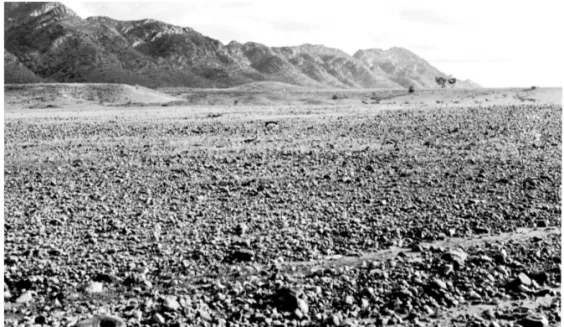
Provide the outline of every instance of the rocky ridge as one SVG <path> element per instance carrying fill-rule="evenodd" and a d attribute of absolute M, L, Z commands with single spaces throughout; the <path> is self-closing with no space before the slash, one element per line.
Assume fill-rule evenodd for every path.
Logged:
<path fill-rule="evenodd" d="M 249 42 L 242 44 L 235 41 L 225 45 L 188 27 L 181 27 L 150 19 L 131 21 L 121 21 L 106 17 L 91 17 L 83 19 L 61 3 L 5 3 L 5 51 L 11 54 L 10 58 L 5 57 L 6 83 L 33 82 L 44 79 L 57 82 L 112 83 L 137 84 L 151 87 L 184 86 L 209 88 L 214 87 L 230 87 L 256 81 L 272 81 L 317 88 L 405 88 L 411 85 L 420 88 L 434 88 L 434 76 L 447 76 L 411 52 L 402 48 L 359 50 L 353 57 L 340 50 L 320 45 L 307 44 L 289 47 L 269 47 L 259 43 Z M 467 81 L 460 81 L 456 87 L 476 87 L 477 85 Z"/>

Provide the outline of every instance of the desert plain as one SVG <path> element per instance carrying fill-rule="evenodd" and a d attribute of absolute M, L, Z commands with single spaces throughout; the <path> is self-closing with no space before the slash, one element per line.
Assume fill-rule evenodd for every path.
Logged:
<path fill-rule="evenodd" d="M 95 84 L 5 85 L 4 212 L 5 259 L 4 322 L 6 326 L 461 326 L 561 326 L 561 224 L 562 88 L 452 89 L 414 90 L 313 90 L 276 83 L 255 83 L 229 89 L 168 88 L 153 90 L 127 85 Z"/>

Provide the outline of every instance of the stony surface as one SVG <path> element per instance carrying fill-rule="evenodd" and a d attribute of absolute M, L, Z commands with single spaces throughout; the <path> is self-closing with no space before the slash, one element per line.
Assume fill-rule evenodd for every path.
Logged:
<path fill-rule="evenodd" d="M 209 119 L 206 111 L 172 110 L 153 116 L 156 111 L 57 113 L 29 111 L 7 116 L 5 126 L 5 281 L 11 297 L 5 299 L 5 325 L 73 325 L 100 315 L 117 317 L 129 326 L 154 325 L 252 326 L 389 325 L 505 326 L 513 323 L 560 325 L 561 242 L 560 238 L 561 106 L 525 105 L 418 110 L 364 111 L 344 107 L 339 114 L 327 115 L 324 108 L 281 107 L 273 111 L 249 108 L 221 112 L 222 116 Z M 278 129 L 263 131 L 265 118 L 278 121 Z M 85 285 L 101 285 L 103 292 L 85 292 Z M 552 228 L 538 228 L 538 221 L 549 221 Z"/>

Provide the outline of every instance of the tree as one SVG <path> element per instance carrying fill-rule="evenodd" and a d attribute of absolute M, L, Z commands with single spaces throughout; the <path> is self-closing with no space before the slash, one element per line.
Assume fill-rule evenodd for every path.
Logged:
<path fill-rule="evenodd" d="M 414 93 L 415 90 L 413 85 L 411 85 L 410 87 L 409 85 L 408 92 L 410 93 Z"/>
<path fill-rule="evenodd" d="M 453 86 L 456 83 L 457 79 L 449 76 L 448 78 L 442 77 L 436 77 L 435 80 L 437 84 L 441 86 L 441 88 L 445 88 L 447 81 L 449 85 Z"/>
<path fill-rule="evenodd" d="M 447 79 L 443 77 L 436 77 L 435 80 L 437 84 L 441 86 L 441 88 L 444 88 L 445 86 L 446 81 L 447 83 Z"/>

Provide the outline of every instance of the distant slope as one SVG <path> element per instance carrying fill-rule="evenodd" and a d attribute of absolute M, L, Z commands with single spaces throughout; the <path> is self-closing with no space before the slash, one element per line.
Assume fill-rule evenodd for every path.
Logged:
<path fill-rule="evenodd" d="M 161 104 L 181 100 L 177 98 L 151 89 L 137 86 L 114 84 L 107 84 L 90 83 L 86 84 L 74 83 L 38 83 L 34 84 L 19 85 L 17 84 L 5 84 L 4 88 L 5 96 L 5 100 L 4 104 L 11 107 L 29 107 L 33 108 L 60 107 L 77 104 L 112 105 L 143 104 Z"/>
<path fill-rule="evenodd" d="M 241 44 L 234 41 L 225 45 L 188 27 L 180 27 L 149 19 L 134 21 L 120 21 L 105 17 L 91 17 L 83 19 L 61 3 L 4 3 L 5 39 L 5 50 L 14 56 L 4 60 L 8 69 L 5 73 L 6 83 L 17 83 L 34 81 L 34 74 L 39 80 L 46 79 L 59 82 L 120 83 L 153 87 L 166 87 L 183 86 L 205 88 L 225 88 L 252 82 L 272 81 L 317 88 L 404 88 L 409 85 L 421 87 L 436 87 L 431 81 L 435 75 L 445 76 L 425 61 L 409 51 L 383 50 L 362 50 L 351 56 L 340 50 L 318 45 L 305 45 L 290 47 L 270 47 L 252 42 Z"/>
<path fill-rule="evenodd" d="M 370 70 L 378 73 L 382 72 L 393 81 L 406 88 L 412 85 L 417 88 L 432 88 L 436 87 L 435 77 L 446 77 L 447 75 L 437 69 L 425 60 L 406 49 L 398 47 L 393 47 L 388 50 L 374 49 L 360 50 L 355 53 L 354 57 L 363 62 Z M 454 86 L 466 88 L 474 88 L 480 86 L 470 81 L 458 81 Z"/>
<path fill-rule="evenodd" d="M 17 83 L 21 84 L 28 83 L 39 83 L 43 81 L 43 79 L 35 74 L 19 61 L 19 59 L 12 54 L 4 50 L 4 74 L 5 80 L 9 83 Z"/>

